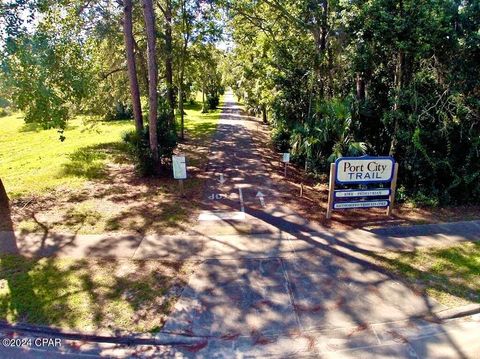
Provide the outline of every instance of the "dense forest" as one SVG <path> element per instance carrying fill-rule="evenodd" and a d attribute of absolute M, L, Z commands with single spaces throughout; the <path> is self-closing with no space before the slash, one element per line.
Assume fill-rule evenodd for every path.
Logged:
<path fill-rule="evenodd" d="M 25 122 L 36 122 L 47 128 L 58 127 L 60 140 L 69 119 L 78 114 L 89 113 L 101 120 L 133 118 L 137 129 L 124 137 L 142 173 L 151 173 L 167 163 L 177 143 L 184 137 L 183 104 L 202 92 L 204 112 L 216 107 L 224 87 L 231 87 L 251 113 L 262 117 L 272 128 L 272 142 L 279 151 L 291 150 L 294 161 L 315 178 L 327 172 L 329 163 L 341 156 L 390 155 L 400 164 L 398 199 L 411 199 L 421 204 L 476 203 L 480 200 L 480 2 L 476 0 L 322 0 L 210 0 L 76 1 L 21 0 L 4 2 L 0 7 L 1 55 L 0 92 L 2 111 L 8 106 L 25 112 Z"/>
<path fill-rule="evenodd" d="M 233 52 L 228 55 L 233 65 L 228 81 L 254 112 L 260 114 L 274 125 L 273 139 L 279 150 L 291 149 L 297 162 L 313 173 L 325 172 L 330 162 L 343 155 L 393 155 L 400 165 L 400 197 L 410 197 L 422 203 L 480 202 L 480 1 L 456 0 L 280 1 L 266 0 L 261 1 L 237 1 L 232 3 L 232 35 L 235 45 Z"/>

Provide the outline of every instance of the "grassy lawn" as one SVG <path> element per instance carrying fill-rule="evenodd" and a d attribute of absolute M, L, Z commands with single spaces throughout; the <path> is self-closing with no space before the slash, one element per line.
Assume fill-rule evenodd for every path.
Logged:
<path fill-rule="evenodd" d="M 63 185 L 72 188 L 78 188 L 87 180 L 101 177 L 105 175 L 103 170 L 105 163 L 108 159 L 108 147 L 115 148 L 120 141 L 122 133 L 134 127 L 130 121 L 121 121 L 86 123 L 87 118 L 78 118 L 71 121 L 65 133 L 66 140 L 61 142 L 56 129 L 44 130 L 37 127 L 24 124 L 21 114 L 15 114 L 0 119 L 0 173 L 8 194 L 13 198 L 29 194 L 37 194 Z M 105 151 L 96 151 L 101 146 Z"/>
<path fill-rule="evenodd" d="M 143 333 L 158 331 L 163 325 L 166 318 L 187 279 L 191 269 L 190 265 L 156 261 L 143 261 L 100 259 L 87 259 L 81 260 L 50 258 L 35 260 L 13 255 L 0 258 L 0 319 L 13 323 L 24 322 L 41 325 L 47 325 L 65 329 L 85 331 L 98 331 L 111 334 L 115 331 Z"/>
<path fill-rule="evenodd" d="M 169 233 L 178 231 L 193 219 L 192 213 L 198 207 L 203 180 L 201 174 L 206 166 L 208 149 L 220 115 L 220 109 L 205 114 L 201 114 L 201 103 L 186 105 L 185 128 L 186 138 L 178 147 L 176 151 L 187 155 L 189 178 L 184 184 L 188 200 L 177 198 L 178 185 L 167 172 L 162 178 L 140 178 L 134 171 L 121 140 L 122 133 L 133 128 L 132 121 L 86 122 L 84 118 L 77 118 L 69 123 L 69 128 L 65 131 L 66 141 L 59 142 L 57 130 L 43 130 L 25 125 L 19 114 L 0 118 L 0 173 L 8 194 L 12 199 L 12 219 L 15 229 L 26 232 L 71 232 L 80 233 L 133 232 L 143 234 L 149 232 Z M 0 230 L 10 230 L 0 223 Z"/>
<path fill-rule="evenodd" d="M 465 242 L 451 247 L 422 249 L 409 253 L 392 252 L 375 255 L 375 261 L 389 270 L 403 277 L 418 289 L 424 291 L 444 305 L 455 306 L 471 303 L 480 303 L 480 243 Z"/>

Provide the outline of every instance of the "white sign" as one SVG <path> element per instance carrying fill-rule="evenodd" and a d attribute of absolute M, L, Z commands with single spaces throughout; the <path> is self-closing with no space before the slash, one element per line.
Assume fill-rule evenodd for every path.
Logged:
<path fill-rule="evenodd" d="M 177 179 L 182 180 L 187 178 L 185 156 L 172 156 L 173 170 L 173 174 L 175 179 Z"/>
<path fill-rule="evenodd" d="M 290 153 L 283 153 L 283 155 L 282 162 L 289 163 L 290 161 Z"/>
<path fill-rule="evenodd" d="M 335 193 L 335 197 L 337 198 L 341 198 L 362 197 L 386 196 L 390 195 L 390 189 L 373 189 L 369 190 L 336 190 Z"/>
<path fill-rule="evenodd" d="M 256 195 L 257 199 L 258 197 L 262 206 L 262 207 L 266 207 L 265 206 L 264 194 L 260 191 L 258 191 Z"/>
<path fill-rule="evenodd" d="M 394 162 L 393 158 L 389 157 L 343 157 L 336 160 L 336 174 L 335 178 L 338 183 L 362 183 L 383 182 L 387 182 L 391 181 L 393 176 Z"/>
<path fill-rule="evenodd" d="M 383 207 L 388 207 L 389 201 L 387 200 L 380 200 L 376 201 L 370 201 L 348 202 L 340 202 L 334 203 L 334 209 L 341 209 L 362 208 Z"/>

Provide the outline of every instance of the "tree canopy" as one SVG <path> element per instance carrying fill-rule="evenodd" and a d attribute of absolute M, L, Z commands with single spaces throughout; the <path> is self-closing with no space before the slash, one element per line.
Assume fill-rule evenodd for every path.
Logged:
<path fill-rule="evenodd" d="M 400 165 L 400 197 L 411 197 L 423 203 L 457 203 L 478 202 L 480 198 L 480 28 L 480 3 L 475 0 L 357 0 L 190 0 L 94 1 L 9 0 L 0 4 L 1 60 L 0 97 L 25 112 L 25 121 L 39 123 L 46 128 L 64 129 L 69 118 L 81 113 L 94 115 L 102 119 L 135 118 L 138 143 L 149 143 L 142 151 L 151 151 L 147 157 L 157 161 L 167 158 L 177 141 L 177 133 L 184 139 L 183 103 L 197 91 L 202 91 L 204 111 L 215 106 L 224 86 L 230 86 L 251 112 L 272 125 L 272 141 L 279 150 L 290 150 L 296 163 L 315 176 L 326 172 L 330 162 L 343 155 L 393 155 Z M 230 43 L 226 50 L 218 41 Z"/>

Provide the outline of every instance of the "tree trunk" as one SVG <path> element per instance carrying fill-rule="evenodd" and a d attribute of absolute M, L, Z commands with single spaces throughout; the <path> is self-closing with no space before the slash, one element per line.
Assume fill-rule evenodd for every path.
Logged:
<path fill-rule="evenodd" d="M 403 87 L 403 74 L 405 57 L 404 52 L 400 50 L 397 55 L 395 70 L 394 80 L 395 88 L 395 98 L 393 107 L 394 115 L 394 125 L 391 143 L 390 148 L 389 155 L 392 156 L 396 153 L 396 151 L 398 140 L 397 134 L 399 129 L 398 114 L 396 113 L 399 109 L 400 105 L 400 94 Z"/>
<path fill-rule="evenodd" d="M 0 231 L 4 231 L 13 232 L 13 223 L 11 217 L 10 206 L 8 197 L 4 186 L 0 178 Z M 12 248 L 16 248 L 16 241 L 13 235 L 13 239 L 10 244 L 7 242 L 9 238 L 7 237 L 0 245 L 0 250 L 5 253 Z"/>
<path fill-rule="evenodd" d="M 366 96 L 365 91 L 365 82 L 363 77 L 361 73 L 357 72 L 356 75 L 356 97 L 358 101 L 364 101 Z"/>
<path fill-rule="evenodd" d="M 135 40 L 134 42 L 134 46 L 137 57 L 138 55 L 140 71 L 143 76 L 143 80 L 145 84 L 145 88 L 146 88 L 148 93 L 149 80 L 148 82 L 148 71 L 147 67 L 148 67 L 147 61 L 142 51 L 139 47 L 137 42 Z"/>
<path fill-rule="evenodd" d="M 124 0 L 124 18 L 123 25 L 125 45 L 127 60 L 128 75 L 129 79 L 131 96 L 135 125 L 137 133 L 141 133 L 143 129 L 143 122 L 140 98 L 140 94 L 137 76 L 136 65 L 134 51 L 134 42 L 132 26 L 132 0 Z"/>
<path fill-rule="evenodd" d="M 265 104 L 263 104 L 262 107 L 262 121 L 265 125 L 266 124 L 268 123 L 267 116 L 267 108 Z"/>
<path fill-rule="evenodd" d="M 184 116 L 183 97 L 183 75 L 181 75 L 180 78 L 178 90 L 178 107 L 181 119 L 181 140 L 184 140 Z"/>
<path fill-rule="evenodd" d="M 173 59 L 172 50 L 173 52 L 172 39 L 172 5 L 171 0 L 166 0 L 165 15 L 165 50 L 166 54 L 165 59 L 165 64 L 167 91 L 167 99 L 169 106 L 169 119 L 170 125 L 174 125 L 174 112 L 175 104 L 173 84 L 173 68 L 172 63 Z"/>
<path fill-rule="evenodd" d="M 158 105 L 157 88 L 157 71 L 156 48 L 156 37 L 154 12 L 152 0 L 143 0 L 143 8 L 146 32 L 147 36 L 148 69 L 149 85 L 149 132 L 150 146 L 157 171 L 158 169 L 159 162 L 158 147 L 157 120 L 157 109 Z"/>
<path fill-rule="evenodd" d="M 3 184 L 2 180 L 0 178 L 0 208 L 2 211 L 7 211 L 9 208 L 9 199 L 7 195 L 6 191 Z"/>

